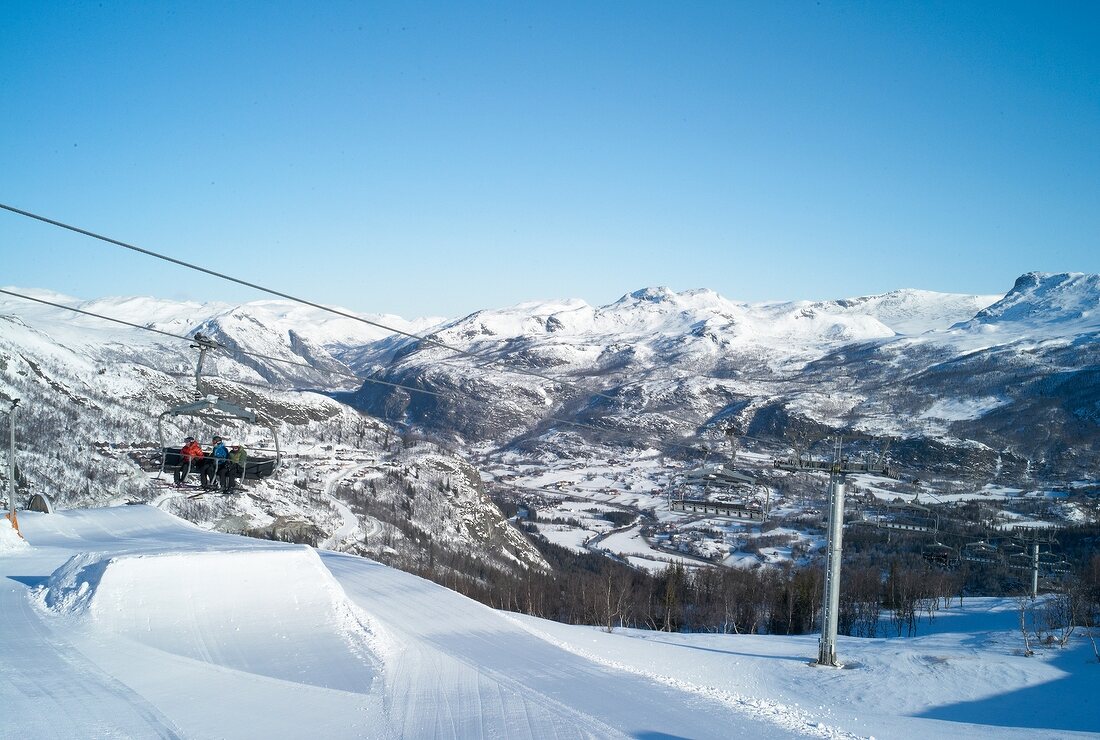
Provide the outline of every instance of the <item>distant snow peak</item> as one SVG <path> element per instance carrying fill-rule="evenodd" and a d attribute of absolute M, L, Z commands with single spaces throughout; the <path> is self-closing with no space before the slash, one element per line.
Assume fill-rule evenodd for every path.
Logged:
<path fill-rule="evenodd" d="M 703 313 L 728 312 L 734 304 L 712 290 L 704 288 L 690 289 L 678 292 L 663 286 L 656 286 L 633 291 L 609 306 L 605 307 L 606 310 L 616 310 L 631 309 L 643 305 L 661 310 Z"/>
<path fill-rule="evenodd" d="M 667 287 L 659 286 L 657 287 L 648 287 L 630 293 L 629 297 L 639 301 L 653 302 L 655 303 L 669 301 L 675 299 L 677 294 Z"/>
<path fill-rule="evenodd" d="M 963 329 L 979 329 L 984 325 L 999 325 L 1021 329 L 1043 325 L 1046 333 L 1078 333 L 1100 330 L 1100 275 L 1077 273 L 1051 273 L 1029 272 L 1019 277 L 1011 290 L 1000 300 L 979 312 L 972 321 L 959 325 Z"/>

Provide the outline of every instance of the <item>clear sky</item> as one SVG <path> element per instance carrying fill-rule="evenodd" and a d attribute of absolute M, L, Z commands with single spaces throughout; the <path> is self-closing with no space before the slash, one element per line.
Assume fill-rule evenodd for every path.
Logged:
<path fill-rule="evenodd" d="M 600 305 L 641 287 L 710 288 L 739 301 L 861 296 L 906 287 L 965 293 L 1003 293 L 1026 270 L 1100 272 L 1100 4 L 1093 2 L 555 2 L 0 3 L 0 202 L 310 298 L 366 312 L 451 316 L 526 300 L 577 297 Z M 263 295 L 0 211 L 0 285 L 47 288 L 84 297 L 142 294 L 200 300 L 250 301 Z"/>

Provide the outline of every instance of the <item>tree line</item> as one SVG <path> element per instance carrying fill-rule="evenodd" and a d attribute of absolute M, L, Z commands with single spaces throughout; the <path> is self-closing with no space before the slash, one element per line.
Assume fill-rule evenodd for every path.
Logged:
<path fill-rule="evenodd" d="M 607 555 L 570 550 L 537 537 L 533 539 L 551 566 L 550 572 L 507 570 L 477 557 L 428 542 L 429 553 L 413 559 L 403 557 L 393 564 L 495 608 L 522 613 L 571 624 L 597 624 L 609 630 L 625 626 L 653 630 L 745 634 L 805 634 L 819 630 L 823 597 L 823 569 L 820 563 L 751 568 L 689 567 L 677 561 L 658 571 L 638 569 Z M 914 635 L 920 618 L 929 619 L 961 591 L 959 577 L 934 569 L 918 559 L 896 558 L 884 570 L 868 566 L 847 569 L 843 578 L 838 623 L 840 633 L 858 636 Z"/>

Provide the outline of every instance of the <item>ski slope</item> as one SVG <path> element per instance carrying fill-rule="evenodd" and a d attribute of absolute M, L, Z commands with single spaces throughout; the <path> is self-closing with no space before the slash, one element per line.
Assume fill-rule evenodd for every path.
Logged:
<path fill-rule="evenodd" d="M 1100 670 L 1083 644 L 1032 659 L 1012 655 L 1012 611 L 1002 602 L 976 600 L 937 620 L 937 633 L 910 640 L 840 640 L 850 670 L 809 668 L 815 637 L 687 635 L 634 631 L 606 632 L 498 612 L 421 579 L 362 558 L 204 531 L 150 506 L 124 506 L 50 514 L 20 513 L 27 546 L 0 524 L 0 737 L 363 738 L 611 738 L 962 737 L 1005 738 L 1063 737 L 1100 731 L 1089 702 L 1100 684 Z"/>

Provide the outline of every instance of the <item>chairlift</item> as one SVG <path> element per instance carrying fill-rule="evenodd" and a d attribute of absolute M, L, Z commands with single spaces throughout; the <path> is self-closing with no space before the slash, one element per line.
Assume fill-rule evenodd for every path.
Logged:
<path fill-rule="evenodd" d="M 937 541 L 922 547 L 922 557 L 927 561 L 938 566 L 948 568 L 956 566 L 959 561 L 959 552 L 954 548 Z"/>
<path fill-rule="evenodd" d="M 751 486 L 756 484 L 756 478 L 741 473 L 726 464 L 719 464 L 715 465 L 705 465 L 683 472 L 683 478 L 688 482 L 702 483 L 708 487 L 712 484 L 718 486 L 737 486 L 746 485 Z"/>
<path fill-rule="evenodd" d="M 891 469 L 884 459 L 889 443 L 885 450 L 876 456 L 870 453 L 863 454 L 858 459 L 845 455 L 838 459 L 815 460 L 811 453 L 797 448 L 786 457 L 774 458 L 772 462 L 774 468 L 794 472 L 816 471 L 846 474 L 865 474 L 898 478 L 897 472 Z"/>
<path fill-rule="evenodd" d="M 1063 557 L 1051 552 L 1040 552 L 1038 558 L 1038 564 L 1040 569 L 1046 573 L 1069 574 L 1072 570 L 1072 565 Z"/>
<path fill-rule="evenodd" d="M 161 453 L 161 475 L 167 467 L 177 467 L 181 465 L 180 447 L 166 446 L 164 432 L 164 418 L 170 416 L 175 417 L 184 416 L 197 418 L 211 424 L 242 423 L 262 426 L 271 432 L 275 454 L 275 458 L 249 456 L 242 476 L 248 478 L 262 478 L 273 474 L 281 462 L 281 452 L 277 430 L 273 424 L 262 420 L 254 409 L 244 408 L 213 395 L 202 396 L 202 368 L 207 352 L 220 346 L 199 332 L 194 337 L 196 343 L 191 346 L 200 350 L 195 376 L 196 389 L 201 397 L 197 400 L 167 409 L 158 416 L 158 437 Z"/>
<path fill-rule="evenodd" d="M 964 560 L 981 564 L 996 564 L 1000 559 L 1000 553 L 997 547 L 983 540 L 966 543 L 961 549 L 960 556 Z"/>
<path fill-rule="evenodd" d="M 671 511 L 699 513 L 715 517 L 757 521 L 763 521 L 767 518 L 770 499 L 770 488 L 766 493 L 763 506 L 756 500 L 752 489 L 758 484 L 755 478 L 737 471 L 728 464 L 707 465 L 705 461 L 702 465 L 682 473 L 682 483 L 675 488 L 676 495 L 670 492 L 669 507 Z M 685 491 L 690 486 L 702 486 L 701 498 L 688 498 Z M 734 501 L 713 499 L 710 495 L 712 487 L 725 496 L 734 495 L 738 500 Z"/>
<path fill-rule="evenodd" d="M 674 498 L 669 501 L 670 510 L 686 513 L 697 513 L 716 518 L 725 518 L 754 521 L 764 521 L 766 517 L 766 510 L 757 503 L 738 503 L 699 499 Z"/>
<path fill-rule="evenodd" d="M 938 529 L 938 517 L 928 508 L 914 501 L 910 502 L 882 502 L 865 508 L 860 514 L 859 523 L 890 530 L 920 533 L 935 533 Z"/>
<path fill-rule="evenodd" d="M 846 473 L 863 473 L 876 475 L 893 478 L 898 478 L 896 472 L 891 469 L 888 464 L 880 461 L 880 458 L 872 458 L 866 456 L 861 459 L 851 459 L 846 457 L 841 461 Z"/>
<path fill-rule="evenodd" d="M 1018 570 L 1032 570 L 1034 566 L 1032 555 L 1022 551 L 1017 552 L 1013 552 L 1007 555 L 1006 562 L 1008 568 Z"/>
<path fill-rule="evenodd" d="M 827 471 L 831 466 L 831 462 L 814 460 L 811 454 L 797 449 L 795 452 L 784 458 L 777 458 L 773 459 L 773 467 L 784 470 L 792 471 L 815 470 L 823 470 Z"/>

